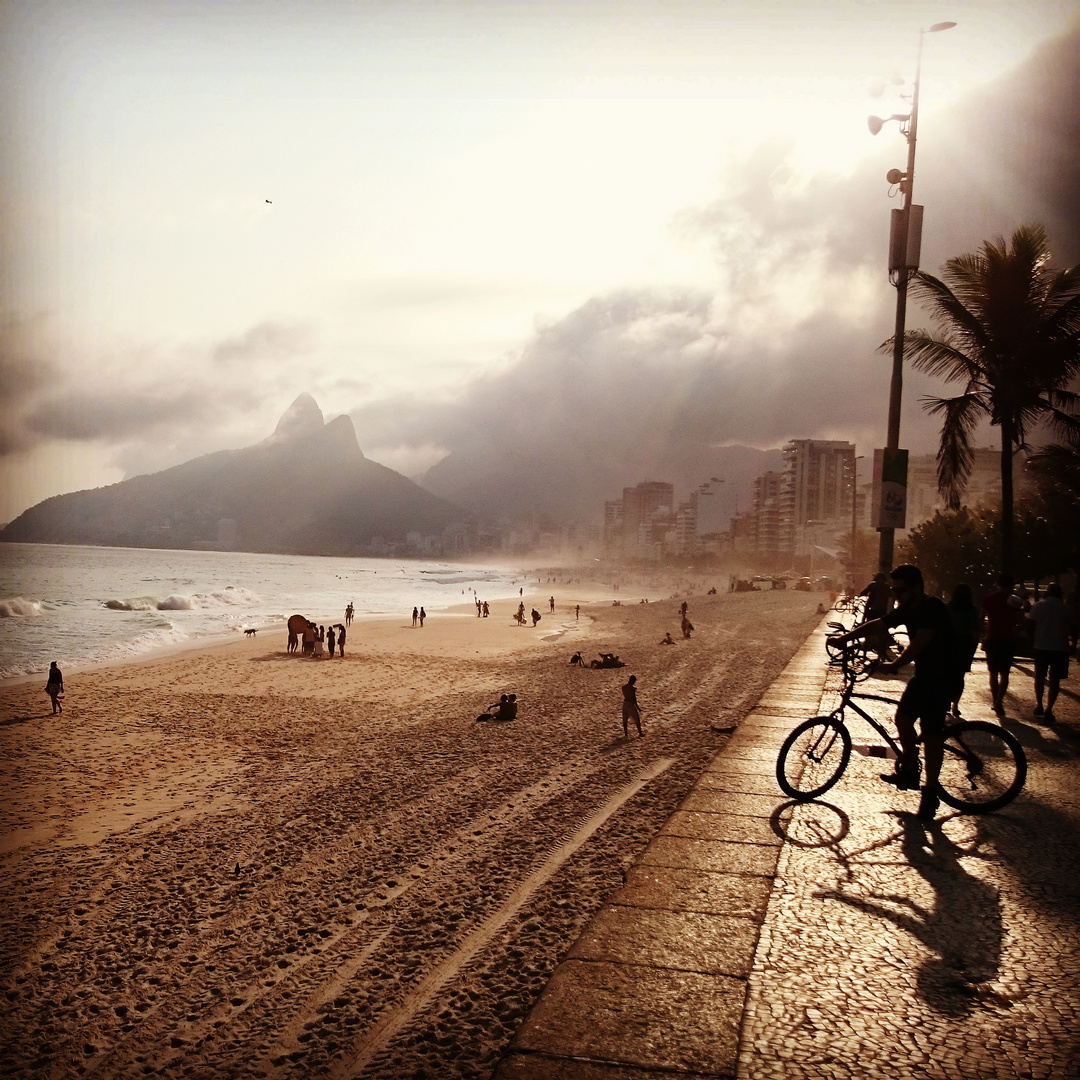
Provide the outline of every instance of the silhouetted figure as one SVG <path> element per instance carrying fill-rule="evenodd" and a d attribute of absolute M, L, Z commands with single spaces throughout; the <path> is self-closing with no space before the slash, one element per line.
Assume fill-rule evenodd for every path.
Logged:
<path fill-rule="evenodd" d="M 684 639 L 690 639 L 691 635 L 694 630 L 694 627 L 684 613 L 682 618 L 681 625 L 682 634 Z"/>
<path fill-rule="evenodd" d="M 680 613 L 684 620 L 688 610 L 688 603 L 684 600 L 680 607 Z"/>
<path fill-rule="evenodd" d="M 534 607 L 531 611 L 532 624 L 534 628 L 541 619 L 541 615 Z"/>
<path fill-rule="evenodd" d="M 1034 686 L 1036 698 L 1034 716 L 1043 716 L 1047 723 L 1055 723 L 1053 708 L 1058 696 L 1060 680 L 1068 676 L 1071 631 L 1073 626 L 1073 615 L 1063 598 L 1063 591 L 1060 584 L 1052 583 L 1047 586 L 1043 599 L 1034 604 L 1027 617 L 1034 625 Z M 1048 684 L 1048 693 L 1045 713 L 1043 707 L 1043 692 Z"/>
<path fill-rule="evenodd" d="M 412 626 L 416 628 L 417 624 L 419 615 L 418 609 L 414 606 L 412 614 Z"/>
<path fill-rule="evenodd" d="M 549 599 L 549 607 L 550 613 L 554 613 L 555 609 L 555 601 L 552 595 Z"/>
<path fill-rule="evenodd" d="M 575 620 L 578 621 L 580 614 L 580 605 L 575 605 Z"/>
<path fill-rule="evenodd" d="M 569 661 L 570 665 L 584 667 L 585 665 L 581 652 L 579 651 L 574 653 Z"/>
<path fill-rule="evenodd" d="M 864 613 L 864 621 L 883 618 L 892 607 L 892 592 L 888 577 L 884 572 L 878 572 L 874 578 L 862 591 L 859 595 L 867 598 Z"/>
<path fill-rule="evenodd" d="M 492 704 L 487 707 L 489 711 L 481 714 L 476 719 L 477 722 L 491 721 L 496 719 L 500 711 L 504 710 L 508 702 L 508 694 L 502 694 L 498 703 Z"/>
<path fill-rule="evenodd" d="M 64 692 L 64 687 L 62 674 L 55 660 L 50 665 L 47 682 L 45 689 L 51 699 L 53 716 L 64 710 L 60 699 Z"/>
<path fill-rule="evenodd" d="M 323 626 L 319 626 L 318 631 L 313 643 L 314 647 L 313 652 L 315 660 L 324 658 L 324 652 L 325 630 Z"/>
<path fill-rule="evenodd" d="M 314 645 L 317 635 L 316 626 L 309 621 L 303 633 L 303 654 L 308 655 L 314 653 Z"/>
<path fill-rule="evenodd" d="M 974 604 L 971 587 L 965 584 L 958 584 L 954 589 L 947 606 L 952 623 L 956 644 L 957 661 L 959 670 L 957 683 L 952 700 L 952 714 L 957 717 L 961 716 L 959 704 L 963 693 L 966 675 L 971 669 L 971 665 L 978 645 L 981 620 L 981 616 Z"/>
<path fill-rule="evenodd" d="M 422 605 L 419 610 L 419 624 L 422 629 L 424 622 L 426 617 L 426 613 Z"/>
<path fill-rule="evenodd" d="M 643 737 L 640 710 L 636 695 L 636 675 L 631 675 L 626 683 L 621 688 L 623 697 L 622 710 L 622 720 L 624 732 L 624 737 L 628 737 L 628 726 L 629 720 L 633 719 L 638 731 L 639 737 Z"/>
<path fill-rule="evenodd" d="M 674 645 L 675 642 L 670 633 L 671 632 L 667 632 L 664 638 L 660 640 L 660 644 L 667 645 Z"/>
<path fill-rule="evenodd" d="M 345 627 L 339 624 L 338 627 L 338 644 L 339 658 L 344 659 L 345 652 L 346 632 Z"/>
<path fill-rule="evenodd" d="M 984 619 L 983 645 L 988 669 L 993 711 L 999 716 L 1004 716 L 1004 696 L 1008 689 L 1010 673 L 1015 654 L 1015 633 L 1022 615 L 1022 601 L 1013 592 L 1014 581 L 1011 575 L 1004 573 L 999 576 L 996 588 L 983 597 L 982 608 Z"/>
<path fill-rule="evenodd" d="M 480 619 L 482 612 L 482 607 L 481 603 L 478 598 L 475 601 L 477 616 Z"/>
<path fill-rule="evenodd" d="M 352 602 L 350 601 L 345 611 L 345 625 L 350 627 L 352 622 L 354 613 L 354 607 Z"/>
<path fill-rule="evenodd" d="M 486 618 L 489 616 L 489 604 L 485 601 L 482 605 L 482 609 L 483 617 Z"/>
<path fill-rule="evenodd" d="M 336 643 L 336 637 L 334 628 L 332 625 L 328 630 L 326 639 L 329 658 L 333 658 L 335 653 Z"/>
<path fill-rule="evenodd" d="M 902 694 L 894 717 L 902 750 L 893 773 L 881 777 L 901 790 L 917 790 L 919 786 L 919 755 L 916 722 L 920 723 L 925 767 L 925 780 L 917 816 L 924 821 L 932 820 L 938 807 L 937 782 L 943 758 L 945 721 L 955 690 L 958 672 L 956 645 L 952 622 L 947 608 L 941 600 L 925 593 L 922 572 L 914 565 L 900 565 L 891 571 L 892 591 L 899 605 L 882 620 L 870 620 L 831 640 L 841 644 L 904 624 L 911 642 L 895 661 L 881 665 L 877 670 L 886 675 L 893 675 L 908 662 L 915 661 L 915 674 Z"/>

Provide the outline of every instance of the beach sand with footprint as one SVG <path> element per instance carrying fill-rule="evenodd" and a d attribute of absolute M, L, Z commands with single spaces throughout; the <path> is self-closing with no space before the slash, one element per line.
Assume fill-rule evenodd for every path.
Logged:
<path fill-rule="evenodd" d="M 657 644 L 667 629 L 678 629 L 678 601 L 583 607 L 579 621 L 563 607 L 536 629 L 515 627 L 508 611 L 485 620 L 433 614 L 421 632 L 396 619 L 353 623 L 344 662 L 286 656 L 284 634 L 70 676 L 65 712 L 54 718 L 37 684 L 0 687 L 2 954 L 0 984 L 5 1006 L 0 1071 L 7 1077 L 400 1077 L 487 1077 L 559 959 L 726 739 L 716 728 L 731 728 L 750 708 L 817 622 L 817 595 L 778 592 L 689 597 L 696 635 L 672 648 Z M 629 673 L 637 674 L 646 738 L 622 740 L 619 687 Z M 516 692 L 522 709 L 513 724 L 477 723 L 475 717 L 503 692 Z M 629 666 L 620 670 L 582 670 L 567 661 L 577 651 L 619 653 Z"/>

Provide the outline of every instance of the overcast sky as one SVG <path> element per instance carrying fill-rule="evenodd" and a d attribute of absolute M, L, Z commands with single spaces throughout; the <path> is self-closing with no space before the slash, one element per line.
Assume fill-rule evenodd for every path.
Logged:
<path fill-rule="evenodd" d="M 674 387 L 656 421 L 689 439 L 773 447 L 792 437 L 848 437 L 865 447 L 882 444 L 889 363 L 874 351 L 891 330 L 894 296 L 884 272 L 890 200 L 884 170 L 904 164 L 905 146 L 893 123 L 872 139 L 865 116 L 907 110 L 901 97 L 870 98 L 873 81 L 913 75 L 919 28 L 949 18 L 959 26 L 925 38 L 916 201 L 928 204 L 924 269 L 1042 213 L 1053 226 L 1054 175 L 1076 176 L 1053 133 L 1024 142 L 1025 161 L 1051 160 L 1043 192 L 976 134 L 999 130 L 993 102 L 1017 109 L 1016 82 L 1041 69 L 1031 56 L 1076 32 L 1073 3 L 970 0 L 952 5 L 895 0 L 514 2 L 69 2 L 0 2 L 0 223 L 3 233 L 0 363 L 0 522 L 51 494 L 95 486 L 265 437 L 297 394 L 310 391 L 328 417 L 350 412 L 364 453 L 412 476 L 491 422 L 529 422 L 542 407 L 549 439 L 573 438 L 604 399 L 604 425 L 640 430 L 661 387 Z M 918 381 L 906 397 L 904 443 L 929 451 L 933 429 L 917 410 Z M 1058 104 L 1063 124 L 1075 123 L 1075 74 Z"/>

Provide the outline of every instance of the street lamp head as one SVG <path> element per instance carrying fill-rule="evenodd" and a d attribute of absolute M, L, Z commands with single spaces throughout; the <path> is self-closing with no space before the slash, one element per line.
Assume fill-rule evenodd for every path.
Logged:
<path fill-rule="evenodd" d="M 910 114 L 895 114 L 885 119 L 875 116 L 870 116 L 867 121 L 869 130 L 872 135 L 877 135 L 885 124 L 891 120 L 895 120 L 902 123 L 907 122 L 910 118 Z"/>

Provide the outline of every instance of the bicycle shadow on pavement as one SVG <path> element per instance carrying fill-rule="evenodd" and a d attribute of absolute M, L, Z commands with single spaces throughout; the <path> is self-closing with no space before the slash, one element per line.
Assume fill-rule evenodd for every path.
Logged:
<path fill-rule="evenodd" d="M 951 840 L 942 827 L 950 818 L 923 824 L 913 814 L 897 813 L 902 828 L 886 842 L 873 845 L 879 851 L 898 839 L 905 862 L 934 889 L 935 903 L 924 907 L 907 896 L 891 893 L 849 894 L 835 889 L 815 893 L 815 897 L 839 901 L 875 918 L 887 920 L 919 941 L 930 953 L 919 969 L 916 980 L 918 993 L 931 1009 L 946 1016 L 958 1018 L 968 1015 L 984 1000 L 1001 1001 L 990 985 L 1000 972 L 1003 955 L 1004 931 L 1001 897 L 997 889 L 965 870 L 961 858 L 984 857 L 979 852 L 983 836 L 978 829 L 974 843 L 967 848 Z"/>
<path fill-rule="evenodd" d="M 820 800 L 790 800 L 776 807 L 770 816 L 769 822 L 772 832 L 785 842 L 804 848 L 816 848 L 837 847 L 847 836 L 850 830 L 850 818 L 840 807 Z"/>

